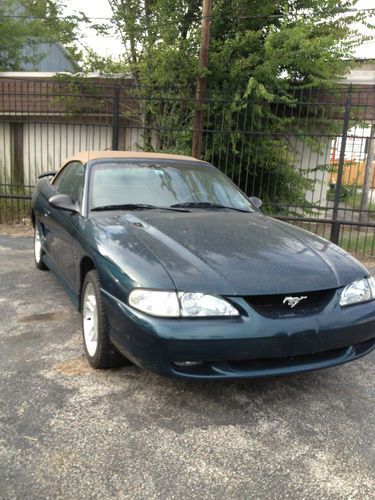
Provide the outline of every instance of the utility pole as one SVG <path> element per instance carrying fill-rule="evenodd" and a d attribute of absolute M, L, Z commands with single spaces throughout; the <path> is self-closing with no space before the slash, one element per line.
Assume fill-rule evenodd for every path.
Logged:
<path fill-rule="evenodd" d="M 194 121 L 193 127 L 192 156 L 199 159 L 201 158 L 203 127 L 204 113 L 203 108 L 206 90 L 207 78 L 205 74 L 208 64 L 208 58 L 210 34 L 210 30 L 212 7 L 212 0 L 202 0 L 202 7 L 201 32 L 201 39 L 199 57 L 199 74 L 197 80 Z"/>
<path fill-rule="evenodd" d="M 375 147 L 375 122 L 373 122 L 371 126 L 370 132 L 370 136 L 368 145 L 368 149 L 365 167 L 364 181 L 363 181 L 361 202 L 360 207 L 360 212 L 359 216 L 360 222 L 368 222 L 369 218 L 368 210 L 371 198 L 370 194 L 374 173 Z"/>

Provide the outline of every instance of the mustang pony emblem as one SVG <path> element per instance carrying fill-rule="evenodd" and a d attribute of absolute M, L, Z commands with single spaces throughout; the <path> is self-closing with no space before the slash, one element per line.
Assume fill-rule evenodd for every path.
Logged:
<path fill-rule="evenodd" d="M 308 298 L 305 296 L 297 297 L 289 296 L 284 298 L 283 303 L 284 305 L 285 303 L 288 305 L 292 308 L 293 308 L 301 301 Z"/>

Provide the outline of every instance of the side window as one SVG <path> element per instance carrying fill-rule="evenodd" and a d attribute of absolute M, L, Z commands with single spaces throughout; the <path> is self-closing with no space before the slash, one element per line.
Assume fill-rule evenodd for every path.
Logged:
<path fill-rule="evenodd" d="M 58 174 L 53 183 L 53 185 L 59 194 L 66 194 L 70 196 L 76 202 L 80 200 L 82 192 L 84 180 L 84 165 L 80 162 L 75 162 L 70 163 L 64 167 L 62 171 Z"/>

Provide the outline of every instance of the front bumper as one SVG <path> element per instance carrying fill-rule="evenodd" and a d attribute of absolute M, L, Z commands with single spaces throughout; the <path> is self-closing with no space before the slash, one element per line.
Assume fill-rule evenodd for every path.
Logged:
<path fill-rule="evenodd" d="M 104 302 L 110 323 L 111 340 L 124 355 L 139 366 L 170 377 L 197 379 L 253 378 L 297 373 L 325 368 L 348 362 L 363 356 L 375 348 L 375 301 L 344 308 L 338 306 L 338 297 L 331 301 L 321 313 L 309 316 L 278 319 L 270 319 L 256 312 L 241 298 L 231 298 L 242 312 L 241 317 L 224 319 L 168 319 L 152 317 L 135 310 L 102 290 Z M 202 363 L 194 365 L 180 365 L 188 361 Z"/>

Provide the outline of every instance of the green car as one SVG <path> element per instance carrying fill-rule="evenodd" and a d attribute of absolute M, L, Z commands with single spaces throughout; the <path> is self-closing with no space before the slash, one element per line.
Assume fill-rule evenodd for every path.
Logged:
<path fill-rule="evenodd" d="M 67 161 L 57 174 L 45 173 L 39 181 L 32 198 L 32 218 L 35 230 L 34 246 L 36 267 L 53 271 L 82 315 L 83 344 L 89 363 L 96 368 L 111 367 L 128 361 L 166 376 L 191 379 L 249 378 L 297 373 L 339 365 L 365 355 L 375 348 L 375 280 L 363 266 L 340 248 L 313 234 L 261 214 L 259 198 L 249 198 L 211 164 L 188 157 L 162 154 L 106 151 L 81 153 Z"/>

